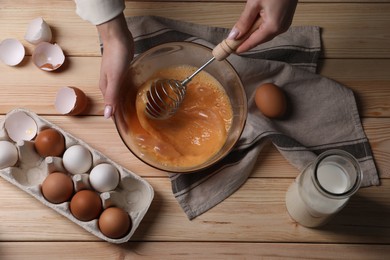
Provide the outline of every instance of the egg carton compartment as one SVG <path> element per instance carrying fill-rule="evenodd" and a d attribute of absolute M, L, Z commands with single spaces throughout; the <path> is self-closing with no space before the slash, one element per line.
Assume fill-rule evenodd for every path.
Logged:
<path fill-rule="evenodd" d="M 0 121 L 0 143 L 12 144 L 16 147 L 17 153 L 17 161 L 14 163 L 12 151 L 8 155 L 4 148 L 0 153 L 0 176 L 9 182 L 28 193 L 47 206 L 51 208 L 96 236 L 106 241 L 113 243 L 124 243 L 130 239 L 139 225 L 149 208 L 154 196 L 154 191 L 151 185 L 145 180 L 136 174 L 122 167 L 96 150 L 91 147 L 83 141 L 73 136 L 54 124 L 46 120 L 34 113 L 25 109 L 19 108 L 8 112 L 3 121 Z M 87 189 L 95 191 L 100 197 L 103 210 L 110 207 L 117 207 L 126 211 L 131 219 L 131 227 L 129 232 L 124 236 L 120 238 L 111 238 L 103 234 L 100 230 L 98 224 L 98 218 L 88 221 L 82 221 L 76 218 L 70 210 L 70 200 L 57 204 L 49 202 L 42 194 L 42 184 L 46 177 L 53 172 L 62 172 L 71 177 L 74 187 L 72 196 L 79 191 Z M 75 145 L 80 145 L 88 150 L 92 156 L 92 165 L 88 171 L 82 173 L 74 174 L 69 173 L 64 166 L 63 157 L 59 156 L 50 156 L 42 157 L 36 150 L 34 143 L 35 137 L 30 140 L 16 140 L 10 137 L 9 129 L 13 129 L 12 127 L 6 128 L 7 119 L 21 116 L 31 118 L 36 125 L 30 125 L 27 127 L 18 119 L 16 124 L 27 129 L 22 131 L 29 132 L 36 126 L 36 133 L 49 128 L 54 129 L 63 135 L 65 142 L 65 149 Z M 107 191 L 97 191 L 93 189 L 89 181 L 89 176 L 91 169 L 98 165 L 105 163 L 112 165 L 117 171 L 119 175 L 119 183 L 114 189 Z"/>

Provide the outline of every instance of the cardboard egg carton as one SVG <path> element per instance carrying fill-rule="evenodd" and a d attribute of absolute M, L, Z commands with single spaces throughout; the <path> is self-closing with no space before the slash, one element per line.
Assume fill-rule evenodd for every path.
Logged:
<path fill-rule="evenodd" d="M 6 140 L 14 143 L 18 151 L 18 161 L 14 166 L 0 169 L 0 176 L 29 194 L 34 197 L 45 205 L 51 208 L 96 236 L 111 243 L 124 243 L 130 239 L 139 225 L 147 211 L 154 197 L 154 192 L 152 186 L 144 179 L 117 164 L 79 139 L 66 132 L 56 125 L 25 109 L 15 109 L 8 113 L 3 121 L 0 121 L 0 141 Z M 59 204 L 54 204 L 46 200 L 42 194 L 41 189 L 41 185 L 45 178 L 52 172 L 57 171 L 66 172 L 63 166 L 61 157 L 48 157 L 42 158 L 36 151 L 34 145 L 34 138 L 30 141 L 21 141 L 15 142 L 11 140 L 4 126 L 8 117 L 14 113 L 22 112 L 30 117 L 35 121 L 39 131 L 48 128 L 52 128 L 60 132 L 64 136 L 66 148 L 76 144 L 80 144 L 89 150 L 92 154 L 93 162 L 91 169 L 95 166 L 101 163 L 108 163 L 116 167 L 120 175 L 120 182 L 115 190 L 107 192 L 99 193 L 102 201 L 103 208 L 114 206 L 124 209 L 130 215 L 132 226 L 128 234 L 119 239 L 113 239 L 108 237 L 101 233 L 98 227 L 98 219 L 86 222 L 76 219 L 69 210 L 70 201 Z M 88 173 L 78 175 L 71 175 L 74 183 L 75 193 L 79 190 L 90 188 L 88 181 Z"/>

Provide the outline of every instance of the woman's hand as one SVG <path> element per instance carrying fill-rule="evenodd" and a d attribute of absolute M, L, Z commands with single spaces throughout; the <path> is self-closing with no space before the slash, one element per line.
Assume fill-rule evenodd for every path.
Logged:
<path fill-rule="evenodd" d="M 97 26 L 103 45 L 103 51 L 100 75 L 99 87 L 103 95 L 105 105 L 104 114 L 104 118 L 109 118 L 113 115 L 119 96 L 119 91 L 123 80 L 134 55 L 134 44 L 132 35 L 127 26 L 125 18 L 122 12 L 122 14 L 107 22 Z"/>
<path fill-rule="evenodd" d="M 227 38 L 232 39 L 238 39 L 246 34 L 246 33 L 260 16 L 262 21 L 260 27 L 254 32 L 237 48 L 236 53 L 241 53 L 251 49 L 262 43 L 266 42 L 272 39 L 276 36 L 288 30 L 292 22 L 298 0 L 248 0 L 244 9 L 240 17 Z"/>

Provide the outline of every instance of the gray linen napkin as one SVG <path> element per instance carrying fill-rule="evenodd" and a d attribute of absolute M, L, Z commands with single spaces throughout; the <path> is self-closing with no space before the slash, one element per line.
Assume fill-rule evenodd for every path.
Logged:
<path fill-rule="evenodd" d="M 172 184 L 173 194 L 189 218 L 193 219 L 219 203 L 236 191 L 247 179 L 251 173 L 259 153 L 267 140 L 271 141 L 285 158 L 300 171 L 320 153 L 329 149 L 341 149 L 349 152 L 357 158 L 364 173 L 363 186 L 378 185 L 379 179 L 369 143 L 361 125 L 360 119 L 352 91 L 336 82 L 314 73 L 321 50 L 320 29 L 314 26 L 293 27 L 287 32 L 241 56 L 231 55 L 228 60 L 238 72 L 245 88 L 248 99 L 249 114 L 242 136 L 232 152 L 219 163 L 203 171 L 190 174 L 168 174 Z M 189 41 L 199 43 L 212 48 L 228 36 L 229 29 L 212 27 L 157 17 L 127 17 L 128 25 L 134 37 L 137 55 L 158 44 L 176 41 Z M 259 85 L 266 82 L 272 82 L 283 88 L 288 97 L 290 113 L 285 120 L 271 120 L 265 117 L 259 112 L 254 103 L 254 92 Z"/>

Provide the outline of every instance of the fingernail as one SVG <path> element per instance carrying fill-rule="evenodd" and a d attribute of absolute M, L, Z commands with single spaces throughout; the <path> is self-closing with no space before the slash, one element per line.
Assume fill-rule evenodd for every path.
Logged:
<path fill-rule="evenodd" d="M 105 107 L 104 112 L 104 116 L 107 120 L 108 119 L 112 116 L 112 112 L 113 110 L 112 106 L 108 105 L 106 106 Z"/>
<path fill-rule="evenodd" d="M 239 32 L 237 28 L 233 27 L 228 36 L 227 39 L 231 39 L 232 40 L 236 39 L 237 35 L 238 37 Z"/>

